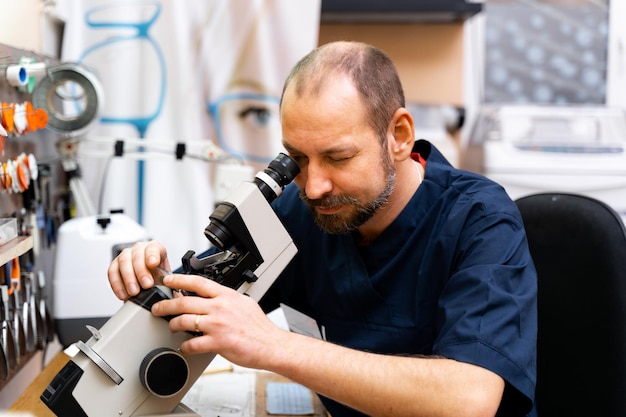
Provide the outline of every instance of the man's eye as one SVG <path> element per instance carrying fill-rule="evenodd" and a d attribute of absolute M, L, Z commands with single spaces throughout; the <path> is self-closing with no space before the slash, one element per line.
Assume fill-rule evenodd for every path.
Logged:
<path fill-rule="evenodd" d="M 307 164 L 309 159 L 303 156 L 299 156 L 295 158 L 295 159 L 299 166 L 301 166 L 301 167 Z"/>
<path fill-rule="evenodd" d="M 308 160 L 305 156 L 289 154 L 289 155 L 298 165 L 301 168 L 305 166 Z"/>

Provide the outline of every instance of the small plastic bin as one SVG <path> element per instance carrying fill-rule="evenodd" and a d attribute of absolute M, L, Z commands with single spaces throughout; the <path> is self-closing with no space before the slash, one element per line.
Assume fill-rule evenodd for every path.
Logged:
<path fill-rule="evenodd" d="M 0 245 L 3 245 L 10 241 L 16 237 L 17 237 L 17 220 L 14 218 L 0 218 Z"/>

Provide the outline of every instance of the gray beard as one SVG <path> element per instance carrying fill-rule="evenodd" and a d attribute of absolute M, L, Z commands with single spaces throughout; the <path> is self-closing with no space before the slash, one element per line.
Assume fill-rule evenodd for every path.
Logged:
<path fill-rule="evenodd" d="M 362 204 L 354 197 L 347 195 L 334 196 L 330 195 L 318 200 L 310 200 L 301 189 L 300 194 L 300 198 L 305 202 L 311 213 L 316 224 L 324 231 L 331 234 L 346 234 L 356 230 L 359 227 L 368 221 L 383 207 L 388 203 L 388 199 L 395 187 L 396 175 L 395 171 L 393 167 L 385 166 L 386 183 L 384 188 L 378 196 L 370 202 Z M 316 206 L 331 207 L 339 206 L 340 205 L 350 206 L 355 209 L 349 215 L 341 214 L 326 215 L 318 213 L 315 209 Z"/>

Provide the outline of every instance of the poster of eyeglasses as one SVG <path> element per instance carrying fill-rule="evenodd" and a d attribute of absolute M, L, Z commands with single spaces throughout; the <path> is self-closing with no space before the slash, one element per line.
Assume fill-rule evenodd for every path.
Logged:
<path fill-rule="evenodd" d="M 264 167 L 282 150 L 278 112 L 278 103 L 284 79 L 298 59 L 316 46 L 319 22 L 320 0 L 150 0 L 146 1 L 62 0 L 62 7 L 67 17 L 61 60 L 81 63 L 93 71 L 102 85 L 104 99 L 99 121 L 86 134 L 86 139 L 101 137 L 144 140 L 145 158 L 110 158 L 79 155 L 81 172 L 99 213 L 120 208 L 147 228 L 152 237 L 165 243 L 173 263 L 189 249 L 198 250 L 208 246 L 203 230 L 213 209 L 212 178 L 215 164 L 188 158 L 149 158 L 150 143 L 200 141 L 210 141 L 236 162 L 251 165 L 255 172 Z"/>

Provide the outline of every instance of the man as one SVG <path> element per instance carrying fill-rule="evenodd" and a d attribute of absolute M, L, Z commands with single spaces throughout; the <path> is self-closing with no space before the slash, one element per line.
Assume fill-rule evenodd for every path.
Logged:
<path fill-rule="evenodd" d="M 393 416 L 462 416 L 525 415 L 531 410 L 535 385 L 536 305 L 536 274 L 531 260 L 520 215 L 502 188 L 481 176 L 453 169 L 435 148 L 426 141 L 415 141 L 412 115 L 405 109 L 402 88 L 394 65 L 384 53 L 369 45 L 351 42 L 335 42 L 316 49 L 297 63 L 286 81 L 281 102 L 281 115 L 284 147 L 298 163 L 302 171 L 273 205 L 300 251 L 260 303 L 267 312 L 282 302 L 314 318 L 325 329 L 326 341 L 284 331 L 272 324 L 255 301 L 208 279 L 176 274 L 165 277 L 165 285 L 198 293 L 199 297 L 180 297 L 155 304 L 152 311 L 157 316 L 175 315 L 169 326 L 174 331 L 200 330 L 203 334 L 182 344 L 182 353 L 216 352 L 238 365 L 274 371 L 319 392 L 332 417 L 360 415 Z M 170 268 L 164 248 L 154 241 L 125 251 L 110 265 L 109 280 L 117 296 L 123 299 L 154 283 L 151 270 L 158 266 Z"/>

